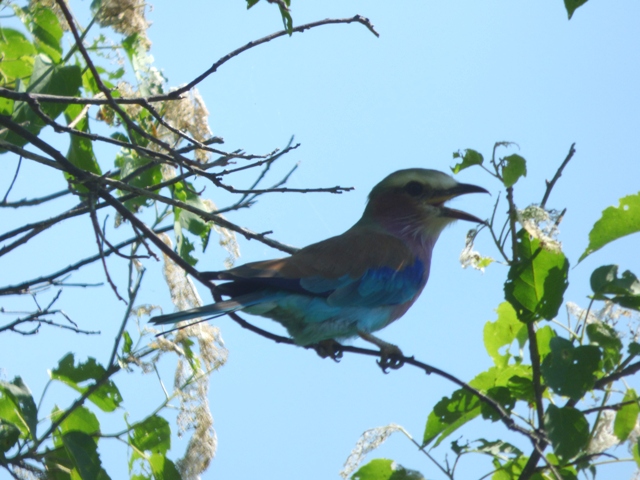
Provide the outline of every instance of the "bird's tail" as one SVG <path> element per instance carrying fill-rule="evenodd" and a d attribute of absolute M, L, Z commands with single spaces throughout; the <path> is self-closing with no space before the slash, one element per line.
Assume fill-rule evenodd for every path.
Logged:
<path fill-rule="evenodd" d="M 254 293 L 245 295 L 235 298 L 187 310 L 180 311 L 170 314 L 161 315 L 151 318 L 150 322 L 157 325 L 175 324 L 179 322 L 202 317 L 209 317 L 213 318 L 238 311 L 261 302 L 265 300 L 265 294 Z"/>

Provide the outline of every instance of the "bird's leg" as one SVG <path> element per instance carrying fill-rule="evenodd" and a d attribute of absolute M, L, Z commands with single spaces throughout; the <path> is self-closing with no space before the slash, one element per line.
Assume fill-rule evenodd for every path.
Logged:
<path fill-rule="evenodd" d="M 388 368 L 393 369 L 398 369 L 404 365 L 403 354 L 399 347 L 390 343 L 384 341 L 367 332 L 358 332 L 358 334 L 362 339 L 375 345 L 380 349 L 380 358 L 377 362 L 385 374 Z"/>
<path fill-rule="evenodd" d="M 318 355 L 322 358 L 330 358 L 338 363 L 342 359 L 343 353 L 342 345 L 334 339 L 326 339 L 328 340 L 323 340 L 312 346 Z"/>

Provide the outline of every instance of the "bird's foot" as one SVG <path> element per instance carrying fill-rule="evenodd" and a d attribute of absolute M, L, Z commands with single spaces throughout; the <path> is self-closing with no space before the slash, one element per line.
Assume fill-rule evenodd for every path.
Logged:
<path fill-rule="evenodd" d="M 328 339 L 316 343 L 313 347 L 317 354 L 322 358 L 330 358 L 336 362 L 338 362 L 342 359 L 343 355 L 343 348 L 340 343 L 333 339 Z"/>
<path fill-rule="evenodd" d="M 404 365 L 404 356 L 400 348 L 392 344 L 387 344 L 389 346 L 381 347 L 380 352 L 380 359 L 376 361 L 384 373 L 388 373 L 388 369 L 396 370 L 400 368 Z"/>
<path fill-rule="evenodd" d="M 359 336 L 363 339 L 379 347 L 380 349 L 380 358 L 377 363 L 384 373 L 388 373 L 388 369 L 392 369 L 395 370 L 401 368 L 404 364 L 404 356 L 400 348 L 395 345 L 384 341 L 367 332 L 359 332 Z"/>

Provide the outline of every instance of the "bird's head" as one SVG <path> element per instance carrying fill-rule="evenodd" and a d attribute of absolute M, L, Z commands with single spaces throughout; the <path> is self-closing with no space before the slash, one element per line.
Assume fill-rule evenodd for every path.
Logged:
<path fill-rule="evenodd" d="M 404 234 L 426 236 L 437 238 L 445 226 L 458 219 L 479 223 L 486 223 L 477 217 L 465 212 L 444 206 L 445 202 L 463 194 L 476 193 L 490 193 L 482 187 L 458 182 L 448 174 L 432 169 L 413 168 L 397 171 L 389 175 L 374 187 L 369 196 L 369 201 L 361 222 L 378 222 L 404 236 Z"/>

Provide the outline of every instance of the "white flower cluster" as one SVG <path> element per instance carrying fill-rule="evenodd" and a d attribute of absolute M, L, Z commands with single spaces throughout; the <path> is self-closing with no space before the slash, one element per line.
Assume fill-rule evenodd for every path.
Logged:
<path fill-rule="evenodd" d="M 193 89 L 183 95 L 180 99 L 167 101 L 163 103 L 161 112 L 165 121 L 175 129 L 188 134 L 194 139 L 199 142 L 204 142 L 213 136 L 210 129 L 208 119 L 209 113 L 203 100 L 197 89 Z M 157 137 L 162 140 L 171 145 L 177 145 L 181 142 L 182 137 L 164 125 L 160 125 L 157 130 Z M 198 149 L 195 152 L 196 159 L 203 163 L 207 161 L 211 155 L 209 151 Z"/>
<path fill-rule="evenodd" d="M 146 3 L 142 0 L 104 0 L 98 3 L 99 7 L 96 13 L 96 18 L 99 24 L 104 27 L 110 27 L 117 32 L 127 36 L 137 34 L 145 43 L 148 49 L 150 45 L 146 32 L 150 25 L 145 16 Z"/>
<path fill-rule="evenodd" d="M 539 240 L 542 247 L 547 250 L 557 252 L 562 250 L 561 242 L 557 240 L 558 230 L 558 226 L 561 216 L 560 212 L 553 210 L 546 210 L 536 205 L 531 205 L 522 210 L 518 210 L 517 215 L 518 221 L 531 236 Z"/>
<path fill-rule="evenodd" d="M 224 345 L 219 329 L 205 322 L 201 322 L 175 331 L 174 337 L 161 336 L 156 339 L 154 346 L 163 351 L 172 351 L 178 354 L 179 359 L 174 378 L 174 393 L 180 400 L 179 412 L 177 420 L 180 436 L 188 431 L 193 432 L 184 456 L 176 464 L 183 479 L 192 480 L 198 479 L 200 474 L 206 470 L 216 451 L 217 443 L 216 433 L 213 427 L 213 418 L 208 404 L 209 374 L 226 363 L 228 352 Z M 164 256 L 164 274 L 171 293 L 172 302 L 180 310 L 195 308 L 203 304 L 192 281 L 169 257 Z M 199 353 L 188 357 L 181 346 L 185 341 L 196 339 Z M 171 239 L 166 235 L 161 235 L 162 240 L 171 247 Z"/>

